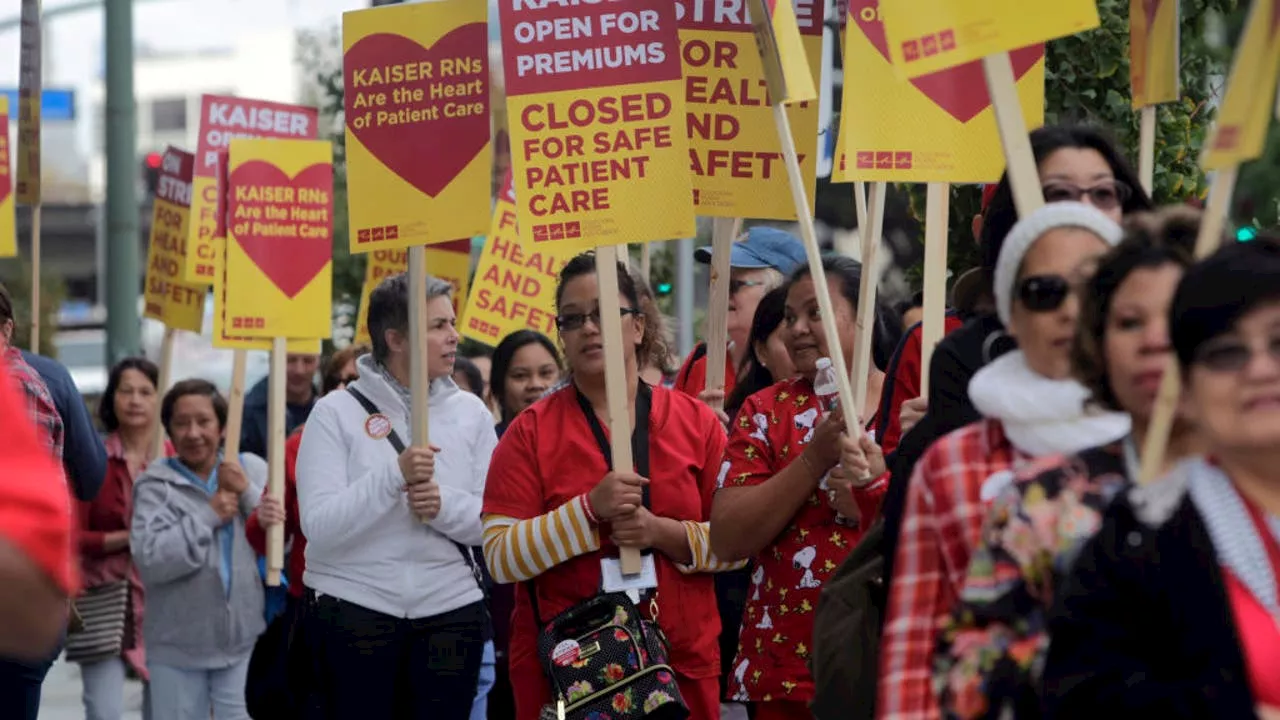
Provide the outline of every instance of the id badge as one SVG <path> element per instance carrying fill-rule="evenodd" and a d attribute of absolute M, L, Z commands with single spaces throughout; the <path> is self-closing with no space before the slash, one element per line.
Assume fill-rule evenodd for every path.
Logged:
<path fill-rule="evenodd" d="M 641 556 L 641 569 L 639 573 L 632 575 L 623 575 L 619 558 L 605 558 L 601 560 L 602 585 L 605 593 L 634 591 L 637 595 L 642 591 L 657 587 L 656 565 L 653 554 L 646 554 Z"/>

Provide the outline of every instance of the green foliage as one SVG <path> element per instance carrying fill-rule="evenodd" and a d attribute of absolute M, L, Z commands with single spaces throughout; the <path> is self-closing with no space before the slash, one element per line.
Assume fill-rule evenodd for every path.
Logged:
<path fill-rule="evenodd" d="M 12 297 L 15 326 L 12 344 L 23 349 L 30 349 L 31 288 L 32 270 L 29 260 L 23 258 L 0 259 L 0 280 Z M 56 358 L 54 338 L 58 330 L 58 310 L 66 296 L 66 289 L 63 280 L 48 273 L 42 273 L 40 288 L 40 322 L 41 328 L 39 354 Z"/>
<path fill-rule="evenodd" d="M 1097 29 L 1051 42 L 1046 48 L 1046 124 L 1084 122 L 1107 128 L 1136 167 L 1139 154 L 1139 115 L 1130 102 L 1128 0 L 1097 0 L 1102 25 Z M 1199 153 L 1214 116 L 1213 100 L 1220 98 L 1230 54 L 1229 47 L 1212 45 L 1205 30 L 1213 18 L 1227 17 L 1237 10 L 1238 0 L 1181 0 L 1181 100 L 1158 107 L 1154 187 L 1156 204 L 1178 203 L 1205 196 L 1208 185 L 1198 165 Z M 977 264 L 977 246 L 971 231 L 972 220 L 980 208 L 981 192 L 977 186 L 953 186 L 951 192 L 948 264 L 956 275 Z M 898 190 L 910 193 L 911 216 L 923 223 L 925 204 L 924 185 L 901 185 Z M 908 273 L 918 279 L 919 267 Z M 1273 159 L 1272 168 L 1280 164 Z"/>

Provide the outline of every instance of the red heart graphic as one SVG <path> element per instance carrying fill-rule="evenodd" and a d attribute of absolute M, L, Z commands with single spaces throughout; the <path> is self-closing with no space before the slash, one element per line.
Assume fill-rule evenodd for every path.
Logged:
<path fill-rule="evenodd" d="M 976 61 L 912 79 L 911 83 L 942 109 L 962 123 L 966 123 L 991 105 L 981 62 Z M 850 25 L 856 24 L 885 60 L 890 62 L 886 37 L 878 11 L 879 0 L 850 0 Z M 1010 53 L 1015 79 L 1021 79 L 1044 55 L 1043 44 L 1018 49 Z M 865 17 L 875 18 L 868 22 Z"/>
<path fill-rule="evenodd" d="M 260 160 L 244 162 L 229 174 L 228 223 L 238 244 L 258 267 L 287 297 L 293 298 L 314 279 L 332 258 L 332 198 L 333 180 L 332 165 L 321 163 L 309 166 L 291 178 L 274 165 Z M 266 201 L 241 197 L 241 188 L 279 188 L 292 187 L 296 198 L 301 190 L 322 191 L 328 198 L 327 206 Z M 272 206 L 313 210 L 324 207 L 323 221 L 268 220 L 263 213 L 263 208 Z M 309 237 L 280 237 L 279 233 L 263 234 L 263 226 L 282 224 L 310 227 Z"/>
<path fill-rule="evenodd" d="M 345 123 L 362 145 L 392 172 L 428 196 L 435 197 L 485 148 L 490 138 L 488 50 L 488 30 L 484 23 L 470 23 L 449 32 L 428 49 L 403 36 L 387 33 L 365 36 L 344 54 L 345 104 Z M 408 66 L 419 69 L 429 63 L 432 77 L 367 87 L 372 70 L 386 74 L 391 67 Z M 379 113 L 392 113 L 404 109 L 434 114 L 433 118 L 410 123 L 378 123 Z M 423 101 L 394 103 L 393 90 L 422 91 Z M 362 93 L 368 101 L 379 93 L 385 94 L 385 106 L 355 106 Z M 443 107 L 450 104 L 467 106 L 473 113 L 447 118 Z M 458 90 L 479 81 L 480 93 L 458 94 Z M 442 71 L 447 64 L 462 61 L 465 67 L 454 66 L 454 73 L 444 77 Z"/>

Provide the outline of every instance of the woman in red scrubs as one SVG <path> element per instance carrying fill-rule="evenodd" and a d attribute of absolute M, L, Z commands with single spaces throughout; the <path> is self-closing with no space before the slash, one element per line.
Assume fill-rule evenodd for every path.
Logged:
<path fill-rule="evenodd" d="M 723 428 L 708 406 L 684 394 L 644 384 L 639 378 L 638 363 L 650 353 L 653 327 L 640 309 L 638 289 L 624 266 L 617 267 L 627 386 L 634 428 L 637 406 L 648 405 L 648 479 L 628 470 L 611 471 L 587 413 L 608 433 L 604 350 L 595 257 L 587 253 L 570 260 L 560 273 L 556 320 L 571 382 L 518 415 L 504 434 L 490 464 L 483 509 L 485 558 L 496 582 L 521 583 L 512 620 L 510 664 L 518 718 L 535 718 L 552 697 L 535 649 L 537 628 L 528 594 L 535 593 L 543 622 L 600 592 L 602 559 L 616 557 L 618 546 L 654 550 L 657 581 L 655 603 L 643 603 L 644 611 L 657 607 L 656 621 L 666 634 L 679 687 L 694 720 L 718 719 L 718 617 L 711 573 L 734 566 L 717 562 L 710 552 L 708 517 L 726 440 Z M 650 510 L 642 506 L 642 487 L 649 486 Z"/>

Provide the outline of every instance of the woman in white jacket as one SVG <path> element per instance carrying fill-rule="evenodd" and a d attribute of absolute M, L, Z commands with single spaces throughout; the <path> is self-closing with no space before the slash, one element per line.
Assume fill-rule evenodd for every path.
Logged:
<path fill-rule="evenodd" d="M 318 401 L 305 427 L 296 467 L 301 525 L 307 538 L 305 583 L 317 596 L 306 625 L 315 665 L 310 705 L 322 718 L 430 718 L 434 720 L 465 720 L 469 716 L 490 624 L 470 548 L 481 543 L 480 509 L 488 466 L 496 441 L 491 414 L 477 396 L 460 390 L 451 378 L 459 338 L 447 282 L 427 278 L 429 406 L 431 447 L 403 448 L 411 436 L 409 302 L 407 276 L 388 277 L 370 295 L 368 317 L 373 352 L 358 359 L 359 381 Z"/>

